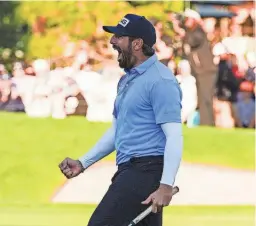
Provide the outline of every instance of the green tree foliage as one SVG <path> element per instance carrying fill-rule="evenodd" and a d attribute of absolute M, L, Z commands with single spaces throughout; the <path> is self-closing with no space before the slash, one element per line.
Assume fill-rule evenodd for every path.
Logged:
<path fill-rule="evenodd" d="M 69 40 L 74 41 L 93 38 L 96 34 L 97 27 L 101 26 L 104 24 L 115 24 L 121 17 L 127 13 L 135 13 L 142 14 L 148 17 L 154 17 L 158 18 L 164 22 L 167 19 L 163 9 L 170 7 L 176 10 L 182 9 L 182 2 L 173 1 L 170 3 L 154 1 L 141 1 L 136 2 L 120 1 L 103 2 L 99 1 L 92 2 L 74 1 L 20 1 L 19 3 L 13 2 L 6 2 L 5 7 L 10 8 L 10 15 L 15 15 L 16 22 L 18 18 L 19 23 L 28 24 L 30 32 L 18 39 L 27 41 L 26 50 L 26 58 L 31 59 L 41 57 L 47 58 L 50 57 L 59 57 L 63 50 L 63 47 L 61 41 L 64 36 L 69 37 Z M 8 46 L 14 46 L 13 42 L 9 42 Z M 3 7 L 0 7 L 0 17 L 2 12 Z"/>
<path fill-rule="evenodd" d="M 26 47 L 27 39 L 28 35 L 28 28 L 24 22 L 16 13 L 16 11 L 20 4 L 20 2 L 15 2 L 1 1 L 0 4 L 0 62 L 5 64 L 9 71 L 12 67 L 12 62 L 18 59 L 24 58 L 23 56 L 17 57 L 17 51 L 20 50 L 24 51 Z"/>
<path fill-rule="evenodd" d="M 165 0 L 164 5 L 165 10 L 172 11 L 178 13 L 182 12 L 184 9 L 184 7 L 187 7 L 189 3 L 187 0 L 187 2 L 185 1 L 166 1 Z"/>
<path fill-rule="evenodd" d="M 15 11 L 16 7 L 20 4 L 17 2 L 2 2 L 1 0 L 0 5 L 0 47 L 12 47 L 16 45 L 17 41 L 17 32 L 19 28 L 19 24 L 16 18 L 15 17 Z"/>
<path fill-rule="evenodd" d="M 69 2 L 64 1 L 44 2 L 36 2 L 22 2 L 18 10 L 18 14 L 26 21 L 33 30 L 33 34 L 30 38 L 27 51 L 29 58 L 44 57 L 55 57 L 59 55 L 62 47 L 59 43 L 63 35 L 68 35 L 71 41 L 91 38 L 100 24 L 107 23 L 112 23 L 122 16 L 123 16 L 123 12 L 128 12 L 131 7 L 128 3 L 124 2 Z"/>

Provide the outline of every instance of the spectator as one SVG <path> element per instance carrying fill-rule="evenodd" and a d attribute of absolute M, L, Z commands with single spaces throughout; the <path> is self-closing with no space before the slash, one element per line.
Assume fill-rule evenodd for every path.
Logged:
<path fill-rule="evenodd" d="M 25 108 L 21 98 L 18 92 L 16 84 L 12 83 L 11 84 L 10 89 L 10 93 L 8 97 L 8 103 L 5 107 L 5 110 L 11 112 L 25 112 Z"/>
<path fill-rule="evenodd" d="M 251 106 L 247 95 L 249 91 L 239 90 L 239 83 L 248 81 L 255 85 L 256 63 L 256 58 L 253 38 L 239 37 L 244 25 L 236 19 L 220 19 L 209 18 L 202 20 L 197 12 L 187 9 L 184 14 L 178 14 L 170 11 L 166 12 L 169 23 L 165 24 L 157 18 L 152 18 L 151 23 L 155 26 L 157 39 L 155 47 L 159 60 L 170 68 L 177 77 L 183 92 L 183 100 L 182 121 L 193 126 L 198 124 L 199 117 L 202 125 L 212 125 L 212 97 L 215 81 L 217 79 L 214 102 L 215 118 L 215 124 L 222 127 L 247 126 L 248 122 L 243 119 L 241 123 L 233 121 L 246 115 L 241 107 Z M 123 72 L 113 60 L 118 54 L 101 34 L 102 29 L 99 25 L 98 33 L 93 35 L 89 40 L 71 41 L 69 35 L 63 34 L 59 44 L 65 49 L 65 55 L 50 61 L 56 64 L 53 71 L 46 59 L 38 59 L 30 66 L 25 66 L 23 62 L 15 62 L 12 73 L 13 77 L 7 71 L 4 65 L 0 63 L 0 107 L 10 106 L 9 102 L 15 102 L 17 98 L 21 98 L 26 108 L 26 113 L 31 116 L 40 117 L 52 116 L 54 118 L 64 118 L 70 115 L 77 114 L 81 110 L 74 108 L 81 98 L 82 115 L 86 114 L 88 120 L 95 121 L 111 121 L 113 101 L 116 94 L 116 84 Z M 76 85 L 69 81 L 73 85 L 68 87 L 66 77 L 72 77 L 79 87 L 72 89 Z M 176 31 L 179 35 L 171 36 L 165 35 L 166 28 Z M 214 65 L 212 61 L 213 57 L 211 49 L 216 45 L 219 54 L 215 52 Z M 228 37 L 230 21 L 234 37 Z M 199 106 L 200 114 L 196 111 L 188 113 Z M 256 86 L 251 94 L 255 100 Z M 255 8 L 251 12 L 251 18 L 255 16 Z M 178 66 L 176 63 L 179 58 L 187 60 L 181 60 Z M 217 69 L 219 68 L 218 76 L 214 75 Z M 223 49 L 221 43 L 228 47 Z M 88 112 L 85 106 L 88 102 Z M 75 93 L 66 93 L 73 90 Z M 207 41 L 207 36 L 212 45 Z M 238 34 L 236 30 L 239 24 Z M 242 83 L 241 89 L 246 83 Z M 236 111 L 239 110 L 239 117 Z M 196 101 L 197 93 L 199 97 Z M 14 104 L 11 106 L 19 106 Z"/>
<path fill-rule="evenodd" d="M 182 113 L 181 111 L 182 117 L 182 121 L 183 123 L 187 121 L 188 117 L 196 110 L 197 104 L 197 94 L 196 81 L 195 77 L 191 75 L 191 69 L 188 61 L 186 60 L 181 60 L 178 65 L 178 69 L 179 73 L 176 77 L 180 85 L 182 92 Z"/>
<path fill-rule="evenodd" d="M 33 62 L 32 67 L 37 77 L 41 77 L 45 78 L 49 75 L 50 69 L 50 65 L 48 61 L 44 59 L 38 59 Z"/>
<path fill-rule="evenodd" d="M 4 80 L 8 80 L 10 77 L 10 76 L 7 71 L 4 65 L 2 64 L 0 64 L 0 79 Z"/>
<path fill-rule="evenodd" d="M 213 42 L 216 37 L 216 32 L 215 34 L 216 30 L 216 18 L 205 18 L 203 21 L 203 28 L 207 35 L 208 40 L 212 42 Z"/>
<path fill-rule="evenodd" d="M 217 99 L 214 104 L 215 108 L 215 122 L 216 126 L 230 128 L 234 127 L 235 124 L 234 119 L 235 109 L 234 107 L 237 100 L 237 95 L 239 88 L 239 81 L 234 75 L 229 63 L 230 56 L 227 51 L 225 47 L 222 43 L 218 43 L 214 46 L 213 51 L 214 55 L 220 58 L 219 64 L 217 81 L 216 86 L 216 95 Z"/>
<path fill-rule="evenodd" d="M 161 39 L 157 44 L 156 42 L 156 53 L 158 57 L 158 58 L 164 65 L 168 66 L 168 64 L 170 60 L 173 55 L 173 50 L 171 46 L 172 45 L 172 41 L 170 37 L 167 35 L 163 35 Z"/>
<path fill-rule="evenodd" d="M 239 79 L 243 79 L 245 75 L 245 73 L 241 68 L 240 66 L 239 68 L 238 60 L 237 56 L 235 54 L 231 54 L 231 59 L 232 71 L 235 77 Z"/>
<path fill-rule="evenodd" d="M 254 83 L 255 85 L 256 69 L 256 53 L 252 52 L 249 52 L 247 55 L 248 66 L 249 66 L 245 76 L 245 79 Z"/>
<path fill-rule="evenodd" d="M 236 105 L 236 113 L 235 117 L 236 121 L 236 126 L 242 128 L 255 128 L 255 102 L 252 98 L 251 94 L 253 91 L 253 83 L 252 83 L 248 81 L 245 81 L 241 83 L 240 89 L 241 93 L 241 97 L 238 101 Z"/>
<path fill-rule="evenodd" d="M 213 98 L 216 79 L 217 72 L 217 68 L 213 61 L 213 55 L 211 49 L 210 44 L 207 38 L 206 34 L 201 26 L 201 19 L 199 14 L 195 11 L 188 9 L 186 9 L 184 14 L 186 18 L 185 21 L 185 29 L 179 28 L 177 30 L 177 24 L 179 24 L 179 21 L 174 19 L 173 22 L 175 24 L 174 28 L 183 38 L 184 52 L 191 66 L 192 70 L 192 74 L 196 77 L 198 98 L 199 102 L 200 122 L 201 125 L 214 125 L 213 104 Z"/>
<path fill-rule="evenodd" d="M 70 78 L 66 78 L 67 85 L 64 88 L 65 98 L 65 102 L 64 106 L 66 115 L 70 116 L 71 115 L 77 115 L 86 116 L 88 106 L 86 101 L 78 85 L 74 80 Z"/>
<path fill-rule="evenodd" d="M 33 62 L 32 66 L 28 66 L 25 70 L 27 75 L 29 75 L 30 79 L 28 80 L 32 80 L 29 87 L 29 92 L 26 92 L 26 104 L 25 102 L 27 116 L 28 115 L 32 117 L 46 117 L 50 116 L 51 112 L 51 106 L 50 102 L 49 97 L 52 91 L 48 84 L 47 85 L 49 79 L 50 73 L 50 66 L 46 60 L 42 59 L 38 59 Z"/>
<path fill-rule="evenodd" d="M 5 109 L 8 104 L 9 98 L 11 92 L 10 85 L 11 87 L 11 82 L 8 80 L 2 80 L 1 78 L 0 83 L 0 110 L 5 110 Z"/>
<path fill-rule="evenodd" d="M 12 83 L 12 80 L 0 80 L 0 110 L 4 111 L 13 112 L 24 112 L 24 106 L 21 98 L 19 94 L 17 89 L 16 84 Z"/>
<path fill-rule="evenodd" d="M 21 62 L 15 62 L 13 65 L 12 72 L 12 76 L 16 78 L 20 78 L 24 76 L 26 73 L 24 69 L 25 68 L 25 64 Z"/>

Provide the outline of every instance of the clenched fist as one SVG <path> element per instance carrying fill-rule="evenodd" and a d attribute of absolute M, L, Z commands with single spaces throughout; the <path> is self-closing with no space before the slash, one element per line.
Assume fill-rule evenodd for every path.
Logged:
<path fill-rule="evenodd" d="M 77 176 L 84 171 L 84 168 L 79 160 L 74 160 L 70 158 L 65 158 L 59 165 L 59 167 L 62 173 L 69 179 Z"/>

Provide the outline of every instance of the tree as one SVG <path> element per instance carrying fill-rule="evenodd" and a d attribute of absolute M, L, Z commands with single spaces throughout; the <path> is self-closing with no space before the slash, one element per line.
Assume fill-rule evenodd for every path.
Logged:
<path fill-rule="evenodd" d="M 15 60 L 20 59 L 19 56 L 22 57 L 22 55 L 17 55 L 17 50 L 22 50 L 23 52 L 26 47 L 26 40 L 28 29 L 27 25 L 21 20 L 16 13 L 16 9 L 20 6 L 20 2 L 14 2 L 0 1 L 0 35 L 0 61 L 4 63 L 9 70 L 10 70 L 12 66 L 11 63 Z"/>
<path fill-rule="evenodd" d="M 44 2 L 21 2 L 17 12 L 27 24 L 31 27 L 33 32 L 30 38 L 27 48 L 27 56 L 31 59 L 39 57 L 56 57 L 60 55 L 63 47 L 60 43 L 61 38 L 65 35 L 72 41 L 91 38 L 94 34 L 98 25 L 102 23 L 112 23 L 115 19 L 115 17 L 120 17 L 121 12 L 129 11 L 131 7 L 128 3 L 124 2 L 100 2 L 68 2 L 64 1 Z"/>
<path fill-rule="evenodd" d="M 164 21 L 166 20 L 164 10 L 166 8 L 165 3 L 156 1 L 152 2 L 148 1 L 137 2 L 117 1 L 106 2 L 96 1 L 92 2 L 74 1 L 21 1 L 19 2 L 7 2 L 9 7 L 13 6 L 12 11 L 22 24 L 26 24 L 29 31 L 31 31 L 22 36 L 20 39 L 26 41 L 27 45 L 25 45 L 26 56 L 29 60 L 42 57 L 45 58 L 53 58 L 58 57 L 62 54 L 63 48 L 62 39 L 68 39 L 74 42 L 85 39 L 89 40 L 98 35 L 96 32 L 103 24 L 110 24 L 117 23 L 121 17 L 128 13 L 135 13 L 144 15 L 151 18 L 153 16 Z M 171 1 L 171 7 L 180 7 L 181 3 L 179 2 Z M 108 37 L 105 32 L 103 36 Z"/>

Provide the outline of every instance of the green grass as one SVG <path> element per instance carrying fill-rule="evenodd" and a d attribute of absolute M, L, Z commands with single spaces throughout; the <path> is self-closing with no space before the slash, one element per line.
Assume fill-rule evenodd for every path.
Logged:
<path fill-rule="evenodd" d="M 204 127 L 197 127 L 192 129 L 184 128 L 184 155 L 183 160 L 196 163 L 203 163 L 213 165 L 217 165 L 221 166 L 253 170 L 255 165 L 255 158 L 254 147 L 255 135 L 254 130 L 248 129 L 227 129 Z"/>
<path fill-rule="evenodd" d="M 72 226 L 70 225 L 79 226 L 85 226 L 95 207 L 90 205 L 55 205 L 34 206 L 22 205 L 24 206 L 0 206 L 0 226 Z M 164 214 L 164 226 L 238 226 L 254 226 L 254 208 L 241 206 L 239 207 L 234 207 L 227 206 L 221 207 L 217 206 L 213 207 L 205 206 L 193 206 L 189 207 L 183 206 L 173 206 L 165 209 Z"/>
<path fill-rule="evenodd" d="M 111 124 L 100 123 L 89 123 L 84 118 L 78 117 L 69 118 L 64 120 L 44 119 L 33 119 L 21 114 L 0 113 L 0 118 L 0 148 L 0 175 L 1 179 L 0 188 L 0 203 L 11 203 L 15 202 L 28 203 L 47 203 L 55 190 L 64 180 L 58 168 L 59 162 L 66 156 L 77 158 L 90 149 Z M 184 126 L 184 151 L 183 160 L 191 162 L 213 164 L 246 169 L 253 169 L 254 165 L 254 130 L 224 130 L 213 128 L 197 128 L 189 129 Z M 115 156 L 112 154 L 105 159 L 109 160 L 114 160 Z"/>

